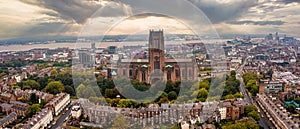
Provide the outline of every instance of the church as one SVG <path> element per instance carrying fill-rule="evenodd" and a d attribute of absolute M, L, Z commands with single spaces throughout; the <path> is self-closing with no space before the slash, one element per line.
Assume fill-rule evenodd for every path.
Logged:
<path fill-rule="evenodd" d="M 164 39 L 164 35 L 163 30 L 153 31 L 155 30 L 150 30 L 149 41 L 148 51 L 147 56 L 149 58 L 120 59 L 118 62 L 118 70 L 117 68 L 118 77 L 126 77 L 131 79 L 136 80 L 150 84 L 154 83 L 159 80 L 162 81 L 170 81 L 174 82 L 184 80 L 197 80 L 198 76 L 198 68 L 193 59 L 186 59 L 168 58 L 166 57 Z"/>

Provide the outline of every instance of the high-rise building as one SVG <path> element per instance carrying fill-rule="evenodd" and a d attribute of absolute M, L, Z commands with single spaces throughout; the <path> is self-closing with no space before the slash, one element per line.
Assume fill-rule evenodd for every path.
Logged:
<path fill-rule="evenodd" d="M 95 57 L 94 53 L 93 53 L 88 50 L 82 49 L 84 50 L 78 50 L 79 62 L 79 63 L 84 65 L 88 65 L 90 66 L 95 64 Z"/>

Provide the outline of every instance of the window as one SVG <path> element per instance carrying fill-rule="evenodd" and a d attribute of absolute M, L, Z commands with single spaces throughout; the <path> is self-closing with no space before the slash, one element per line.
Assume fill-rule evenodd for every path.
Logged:
<path fill-rule="evenodd" d="M 177 69 L 175 70 L 176 78 L 179 78 L 180 76 L 179 70 Z"/>
<path fill-rule="evenodd" d="M 124 68 L 123 70 L 123 74 L 125 77 L 126 73 L 126 70 Z"/>
<path fill-rule="evenodd" d="M 132 70 L 129 70 L 129 76 L 132 76 L 133 74 Z"/>
<path fill-rule="evenodd" d="M 182 76 L 186 76 L 186 72 L 185 69 L 182 69 Z"/>
<path fill-rule="evenodd" d="M 154 69 L 160 69 L 160 64 L 159 57 L 156 56 L 154 60 L 155 60 L 154 63 Z"/>
<path fill-rule="evenodd" d="M 135 76 L 138 76 L 138 70 L 136 70 Z"/>
<path fill-rule="evenodd" d="M 146 80 L 146 72 L 144 70 L 142 73 L 142 81 L 145 82 Z"/>
<path fill-rule="evenodd" d="M 167 80 L 171 80 L 171 71 L 168 71 L 167 74 Z"/>
<path fill-rule="evenodd" d="M 189 69 L 189 74 L 190 78 L 192 75 L 192 71 L 193 70 Z"/>

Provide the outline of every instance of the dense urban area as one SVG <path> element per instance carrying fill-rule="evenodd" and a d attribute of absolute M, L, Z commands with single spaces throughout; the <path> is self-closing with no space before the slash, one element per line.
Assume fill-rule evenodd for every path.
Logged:
<path fill-rule="evenodd" d="M 43 48 L 38 48 L 25 51 L 10 51 L 0 52 L 0 128 L 30 129 L 49 128 L 53 129 L 58 128 L 74 129 L 79 128 L 93 129 L 98 128 L 125 129 L 158 128 L 187 129 L 191 128 L 204 129 L 245 129 L 243 128 L 256 129 L 264 128 L 299 129 L 300 119 L 300 40 L 276 33 L 266 35 L 265 38 L 252 38 L 248 36 L 239 37 L 219 43 L 220 47 L 209 47 L 211 45 L 198 40 L 192 43 L 194 37 L 185 37 L 180 44 L 171 44 L 165 43 L 163 51 L 148 49 L 148 45 L 131 45 L 103 47 L 90 41 L 86 41 L 88 48 L 73 49 L 61 46 L 55 49 Z M 166 86 L 154 101 L 140 102 L 122 95 L 120 91 L 128 91 L 132 86 L 139 91 L 146 91 L 152 87 L 159 87 L 163 82 Z M 166 70 L 164 81 L 156 83 L 149 79 L 147 71 L 151 69 L 151 62 L 155 62 L 152 66 Z M 165 64 L 156 64 L 157 60 L 149 61 L 154 53 L 163 56 Z M 224 55 L 214 55 L 208 51 L 208 47 L 214 51 L 224 51 Z M 180 67 L 175 63 L 190 64 L 190 60 L 196 67 L 190 66 Z M 147 100 L 148 95 L 140 94 L 134 94 L 139 98 Z M 163 34 L 156 31 L 150 31 L 150 35 Z M 121 85 L 122 89 L 118 89 L 116 84 Z M 128 64 L 127 68 L 123 68 L 123 64 Z M 189 59 L 180 59 L 187 56 Z M 214 65 L 222 67 L 215 68 Z M 188 39 L 190 43 L 185 43 Z"/>

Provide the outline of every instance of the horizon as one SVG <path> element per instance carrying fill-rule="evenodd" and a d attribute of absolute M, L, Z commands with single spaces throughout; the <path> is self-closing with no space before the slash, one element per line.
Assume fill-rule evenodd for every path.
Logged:
<path fill-rule="evenodd" d="M 44 0 L 40 1 L 34 0 L 3 0 L 0 4 L 2 10 L 0 13 L 1 19 L 0 23 L 1 27 L 0 40 L 6 40 L 24 38 L 53 37 L 80 37 L 85 28 L 90 24 L 94 24 L 95 30 L 88 30 L 86 34 L 90 36 L 103 34 L 108 28 L 112 31 L 104 35 L 119 35 L 140 33 L 148 28 L 164 28 L 175 34 L 193 34 L 187 25 L 192 25 L 188 23 L 196 23 L 211 27 L 206 30 L 206 28 L 200 31 L 206 32 L 214 28 L 219 35 L 233 34 L 240 35 L 256 35 L 273 33 L 277 32 L 291 36 L 299 38 L 300 32 L 298 31 L 300 20 L 300 6 L 300 1 L 274 0 L 276 1 L 259 0 L 255 1 L 251 0 L 241 0 L 243 1 L 229 0 L 224 1 L 218 0 L 188 0 L 180 3 L 183 4 L 192 4 L 195 9 L 203 19 L 200 19 L 200 22 L 184 14 L 192 14 L 192 9 L 185 9 L 187 12 L 179 12 L 169 7 L 177 4 L 175 2 L 159 1 L 153 1 L 154 4 L 145 5 L 152 9 L 159 11 L 151 13 L 143 12 L 139 14 L 135 14 L 139 7 L 145 6 L 124 0 L 122 1 L 110 1 L 106 0 L 98 1 L 88 0 L 80 1 L 76 0 L 62 1 L 48 1 Z M 163 3 L 170 6 L 164 7 L 170 9 L 167 13 L 173 11 L 183 18 L 177 18 L 170 15 L 158 12 L 164 12 L 166 11 L 156 6 Z M 112 28 L 108 26 L 115 24 L 117 25 Z M 196 33 L 201 35 L 206 33 Z M 229 6 L 232 8 L 227 8 Z"/>

